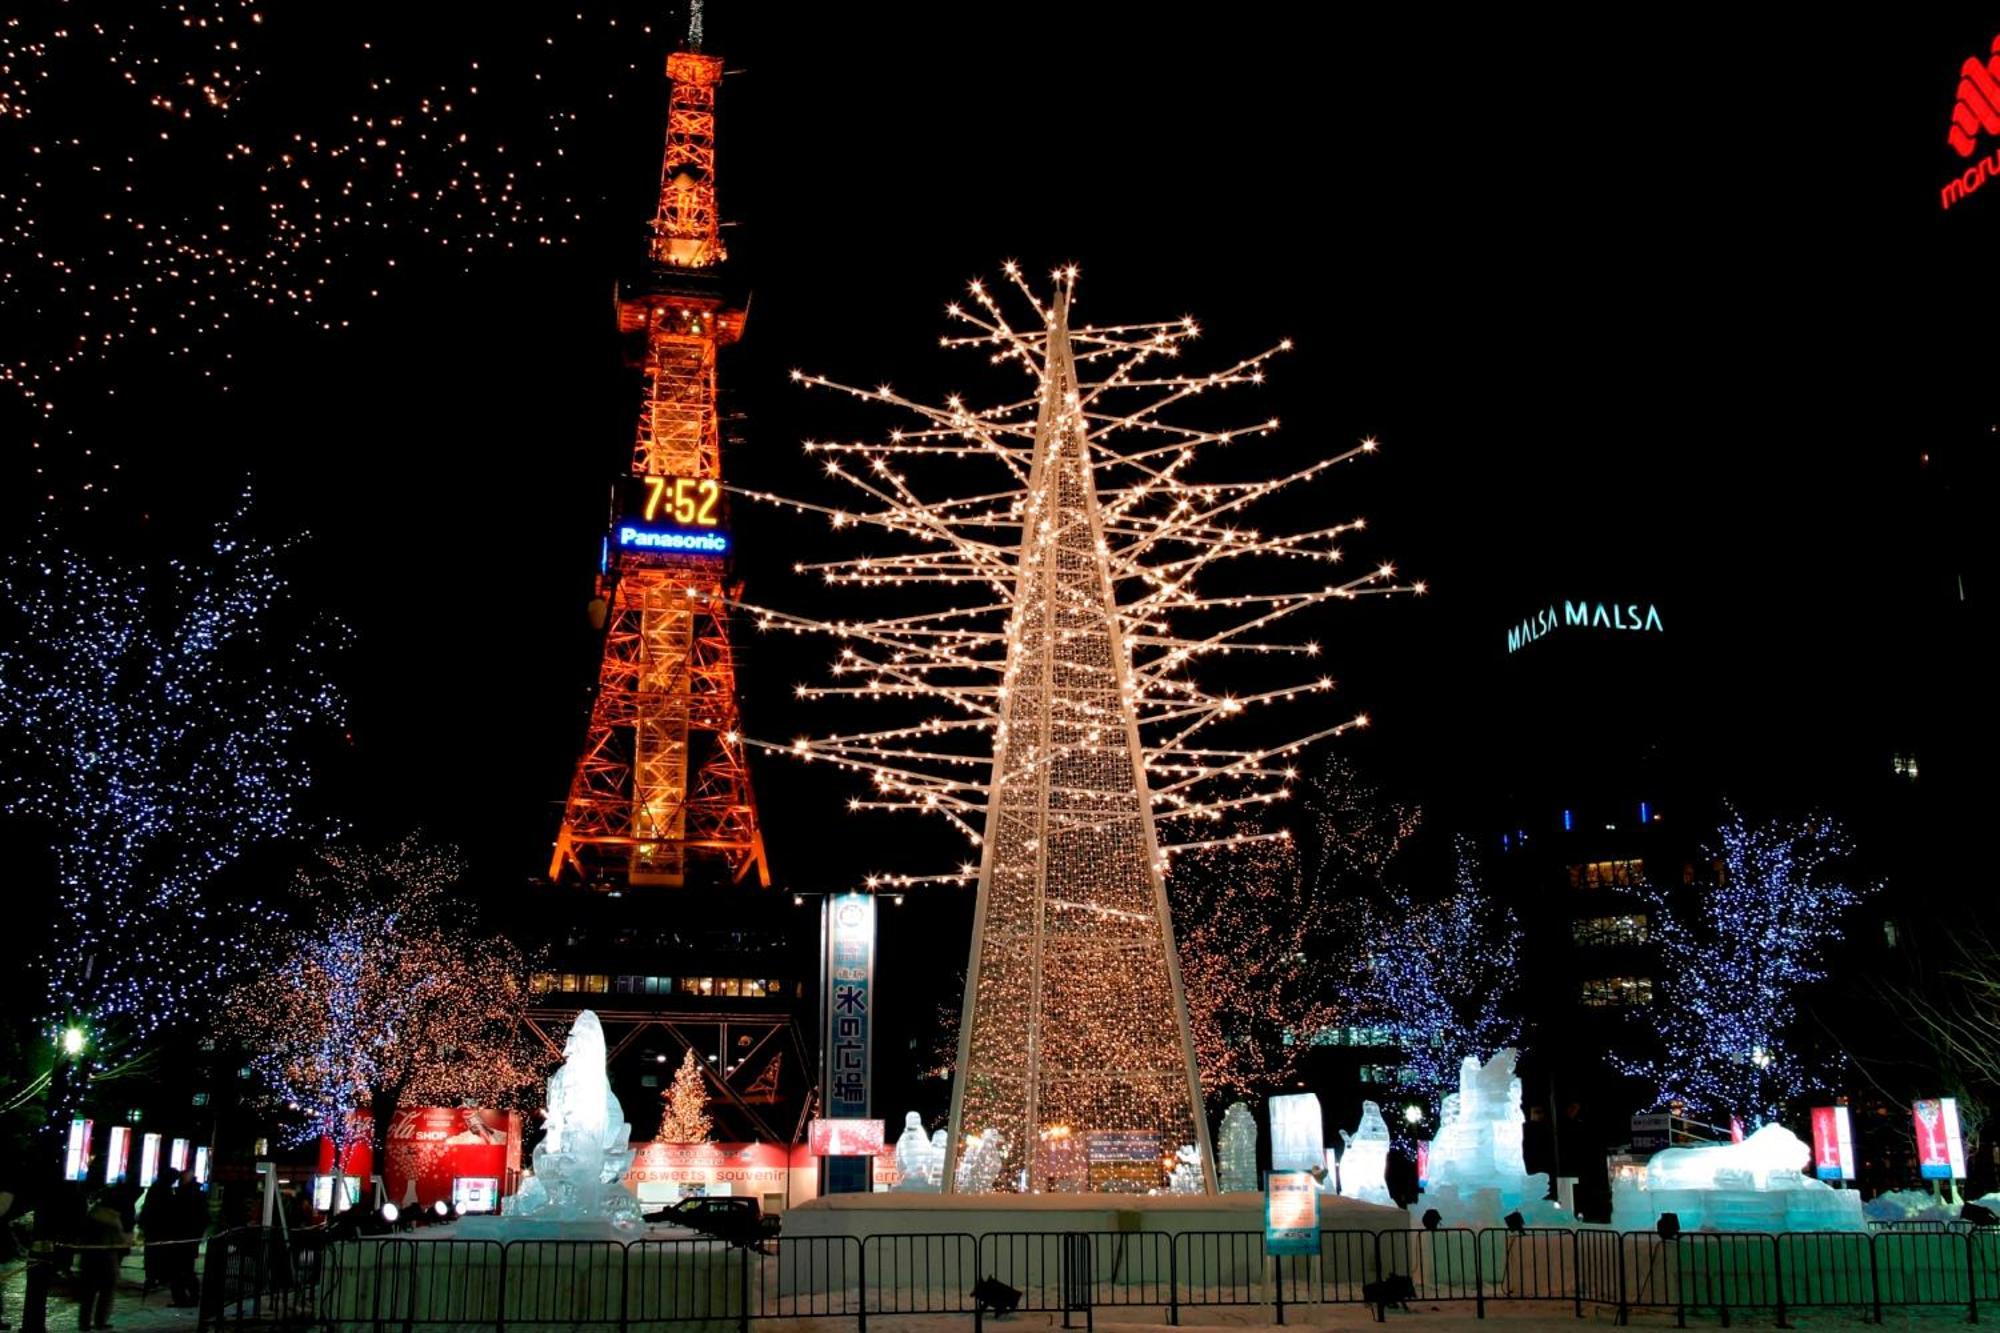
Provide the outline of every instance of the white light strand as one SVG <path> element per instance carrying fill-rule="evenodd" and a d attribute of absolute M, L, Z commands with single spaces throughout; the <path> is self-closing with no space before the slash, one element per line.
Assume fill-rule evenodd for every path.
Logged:
<path fill-rule="evenodd" d="M 1045 342 L 1056 304 L 1032 293 L 1016 265 L 1006 275 L 1028 301 L 1033 318 L 1017 328 L 984 283 L 971 284 L 974 312 L 954 303 L 947 315 L 979 331 L 940 340 L 947 347 L 980 349 L 1026 370 L 1035 384 L 1031 394 L 979 410 L 954 395 L 938 407 L 903 396 L 887 384 L 865 389 L 794 371 L 796 384 L 915 414 L 921 424 L 873 441 L 808 441 L 804 448 L 860 497 L 849 509 L 736 485 L 728 488 L 744 499 L 825 518 L 834 530 L 892 535 L 901 549 L 797 564 L 829 586 L 962 588 L 975 594 L 920 613 L 830 620 L 739 602 L 762 631 L 825 635 L 839 642 L 831 685 L 797 685 L 800 699 L 855 697 L 936 707 L 941 713 L 876 729 L 752 745 L 864 775 L 873 790 L 851 810 L 914 810 L 946 818 L 978 846 L 1008 690 L 1004 672 L 1027 621 L 1015 598 L 1024 560 L 1020 535 L 1044 520 L 1030 474 L 1040 406 L 1050 371 Z M 1359 517 L 1286 536 L 1242 525 L 1243 511 L 1278 492 L 1377 451 L 1372 439 L 1266 481 L 1184 480 L 1206 449 L 1268 438 L 1279 422 L 1213 430 L 1161 421 L 1162 411 L 1204 393 L 1263 381 L 1267 363 L 1292 345 L 1288 341 L 1210 374 L 1163 374 L 1152 368 L 1199 334 L 1193 320 L 1069 329 L 1074 362 L 1096 374 L 1070 394 L 1103 507 L 1102 548 L 1114 587 L 1116 628 L 1131 652 L 1125 698 L 1102 701 L 1103 728 L 1123 728 L 1122 701 L 1138 719 L 1156 818 L 1219 822 L 1226 812 L 1271 805 L 1289 795 L 1293 757 L 1304 745 L 1368 723 L 1364 715 L 1328 725 L 1316 709 L 1292 738 L 1276 744 L 1189 748 L 1190 736 L 1334 689 L 1330 677 L 1238 695 L 1211 689 L 1192 673 L 1201 659 L 1231 655 L 1316 657 L 1319 643 L 1271 638 L 1268 631 L 1312 608 L 1373 595 L 1424 592 L 1386 563 L 1345 580 L 1254 592 L 1197 592 L 1197 577 L 1222 562 L 1252 557 L 1322 566 L 1342 560 L 1338 541 L 1366 527 Z M 998 465 L 1003 477 L 947 495 L 922 495 L 902 467 L 909 461 Z M 1281 832 L 1231 834 L 1161 848 L 1206 847 L 1284 837 Z M 1074 269 L 1054 276 L 1068 290 Z M 967 873 L 930 879 L 967 882 Z"/>

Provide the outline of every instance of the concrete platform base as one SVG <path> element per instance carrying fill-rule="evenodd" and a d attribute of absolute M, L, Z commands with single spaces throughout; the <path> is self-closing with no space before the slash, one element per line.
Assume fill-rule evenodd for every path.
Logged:
<path fill-rule="evenodd" d="M 785 1217 L 784 1236 L 967 1234 L 975 1236 L 1004 1232 L 1263 1232 L 1264 1196 L 1250 1193 L 1209 1196 L 1094 1194 L 1027 1195 L 948 1195 L 892 1192 L 825 1196 L 792 1207 Z M 1405 1210 L 1322 1194 L 1320 1204 L 1321 1230 L 1364 1231 L 1405 1230 L 1411 1225 Z"/>

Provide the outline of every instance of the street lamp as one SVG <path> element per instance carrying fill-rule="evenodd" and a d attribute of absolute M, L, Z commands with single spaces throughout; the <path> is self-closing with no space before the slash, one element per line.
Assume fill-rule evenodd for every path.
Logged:
<path fill-rule="evenodd" d="M 1407 1123 L 1414 1125 L 1422 1122 L 1424 1115 L 1423 1109 L 1419 1104 L 1412 1103 L 1405 1106 L 1404 1111 L 1404 1117 Z"/>
<path fill-rule="evenodd" d="M 65 1028 L 59 1038 L 60 1047 L 66 1057 L 73 1058 L 81 1054 L 86 1043 L 85 1033 L 81 1027 L 72 1025 Z"/>

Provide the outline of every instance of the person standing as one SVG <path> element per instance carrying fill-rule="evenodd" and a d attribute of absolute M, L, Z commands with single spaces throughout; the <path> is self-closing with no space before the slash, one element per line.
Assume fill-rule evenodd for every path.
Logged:
<path fill-rule="evenodd" d="M 179 1239 L 182 1209 L 174 1193 L 181 1177 L 178 1168 L 168 1167 L 161 1171 L 147 1192 L 137 1217 L 138 1226 L 144 1242 L 143 1259 L 145 1290 L 172 1285 L 174 1257 L 180 1247 L 171 1243 Z"/>
<path fill-rule="evenodd" d="M 175 1235 L 177 1240 L 168 1270 L 173 1304 L 177 1306 L 192 1306 L 198 1303 L 199 1289 L 197 1262 L 201 1239 L 207 1234 L 210 1222 L 208 1198 L 205 1189 L 189 1172 L 179 1182 L 173 1201 L 176 1216 Z"/>
<path fill-rule="evenodd" d="M 78 1265 L 80 1278 L 78 1330 L 111 1329 L 110 1317 L 118 1274 L 133 1239 L 125 1230 L 117 1200 L 106 1190 L 88 1214 L 82 1233 L 78 1238 L 80 1252 Z"/>

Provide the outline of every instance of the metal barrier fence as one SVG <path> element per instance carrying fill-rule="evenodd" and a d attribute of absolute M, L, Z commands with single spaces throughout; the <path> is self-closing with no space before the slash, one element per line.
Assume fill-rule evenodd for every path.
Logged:
<path fill-rule="evenodd" d="M 1621 1323 L 1635 1310 L 1716 1314 L 1725 1325 L 1739 1311 L 1767 1312 L 1782 1327 L 1791 1311 L 1847 1307 L 1879 1321 L 1887 1307 L 1960 1306 L 1976 1322 L 1981 1304 L 2000 1304 L 2000 1229 L 1896 1229 L 1817 1233 L 1695 1232 L 1668 1239 L 1651 1232 L 1545 1228 L 1398 1230 L 1321 1232 L 1316 1255 L 1272 1257 L 1256 1231 L 1104 1231 L 899 1234 L 775 1238 L 746 1247 L 706 1238 L 631 1241 L 439 1239 L 407 1234 L 343 1240 L 249 1229 L 210 1238 L 203 1275 L 200 1328 L 326 1329 L 327 1333 L 416 1333 L 449 1325 L 529 1332 L 610 1333 L 696 1327 L 744 1332 L 755 1319 L 853 1320 L 860 1333 L 871 1319 L 916 1314 L 965 1314 L 979 1330 L 988 1312 L 972 1291 L 984 1279 L 1011 1290 L 1020 1310 L 1078 1317 L 1089 1330 L 1097 1309 L 1158 1308 L 1175 1325 L 1186 1311 L 1221 1306 L 1266 1306 L 1280 1325 L 1297 1306 L 1409 1301 L 1468 1304 L 1483 1318 L 1491 1302 L 1562 1302 L 1581 1318 L 1588 1306 L 1615 1310 Z"/>

